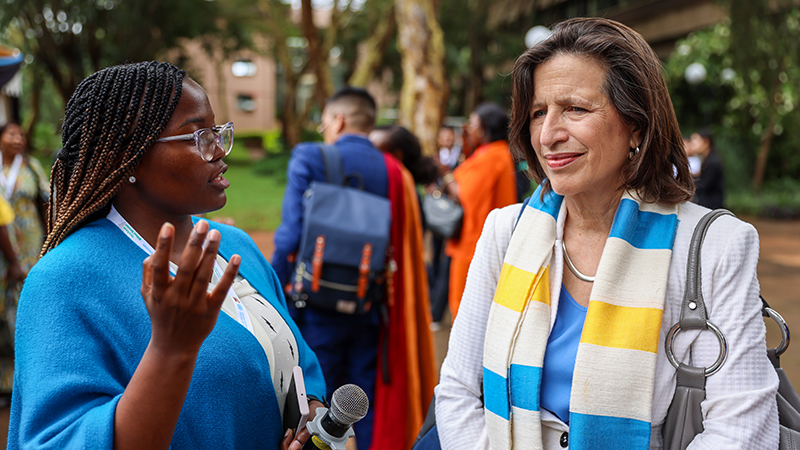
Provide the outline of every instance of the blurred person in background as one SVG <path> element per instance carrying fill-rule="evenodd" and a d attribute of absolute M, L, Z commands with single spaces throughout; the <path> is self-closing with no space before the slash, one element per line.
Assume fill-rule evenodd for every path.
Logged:
<path fill-rule="evenodd" d="M 23 279 L 38 259 L 44 236 L 44 215 L 49 194 L 49 181 L 38 161 L 26 155 L 26 139 L 19 124 L 10 122 L 0 127 L 0 163 L 2 167 L 0 174 L 0 191 L 13 210 L 15 219 L 9 226 L 9 236 L 13 251 L 16 256 L 15 260 L 4 259 L 0 260 L 0 313 L 6 317 L 13 332 L 16 310 Z M 10 393 L 13 381 L 13 360 L 0 360 L 0 392 Z"/>
<path fill-rule="evenodd" d="M 711 209 L 723 208 L 725 186 L 724 169 L 713 140 L 713 136 L 709 129 L 701 129 L 690 136 L 690 165 L 692 158 L 700 161 L 698 174 L 694 170 L 693 175 L 696 189 L 692 202 Z"/>
<path fill-rule="evenodd" d="M 451 314 L 455 319 L 466 282 L 468 269 L 486 218 L 491 211 L 517 202 L 517 185 L 515 164 L 509 150 L 507 138 L 509 120 L 507 111 L 494 103 L 486 103 L 478 106 L 470 116 L 464 131 L 464 144 L 472 150 L 468 158 L 455 169 L 442 177 L 444 189 L 451 198 L 458 200 L 463 209 L 463 221 L 460 234 L 455 238 L 450 239 L 445 250 L 450 257 L 449 303 Z"/>
<path fill-rule="evenodd" d="M 439 131 L 437 138 L 437 143 L 439 147 L 438 158 L 439 163 L 450 170 L 454 169 L 459 163 L 463 161 L 463 156 L 460 145 L 456 141 L 456 134 L 454 128 L 447 126 L 443 126 Z"/>

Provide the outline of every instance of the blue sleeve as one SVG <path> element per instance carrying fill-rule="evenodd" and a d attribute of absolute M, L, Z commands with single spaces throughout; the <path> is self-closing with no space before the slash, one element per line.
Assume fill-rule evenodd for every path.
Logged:
<path fill-rule="evenodd" d="M 26 280 L 19 306 L 16 336 L 16 369 L 8 445 L 8 449 L 112 448 L 115 408 L 135 367 L 131 362 L 140 360 L 149 330 L 146 313 L 128 314 L 131 310 L 145 309 L 141 298 L 135 299 L 136 289 L 120 289 L 126 283 L 111 283 L 101 272 L 77 267 L 59 268 L 47 263 L 35 266 Z M 91 306 L 132 302 L 133 306 L 116 315 L 109 315 L 106 308 Z"/>
<path fill-rule="evenodd" d="M 300 144 L 293 151 L 287 169 L 287 184 L 282 205 L 281 222 L 275 233 L 275 250 L 272 260 L 272 265 L 276 272 L 281 286 L 285 286 L 290 280 L 291 273 L 294 269 L 293 264 L 288 261 L 289 256 L 298 251 L 303 223 L 303 195 L 313 180 L 317 179 L 319 169 L 314 166 L 322 164 L 317 146 L 312 144 Z"/>

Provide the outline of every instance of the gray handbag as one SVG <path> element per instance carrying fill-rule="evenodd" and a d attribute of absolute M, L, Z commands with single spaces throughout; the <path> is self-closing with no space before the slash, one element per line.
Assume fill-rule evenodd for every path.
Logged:
<path fill-rule="evenodd" d="M 663 445 L 664 450 L 685 450 L 697 434 L 703 431 L 701 403 L 705 398 L 705 378 L 717 372 L 723 365 L 727 356 L 727 342 L 721 330 L 708 320 L 703 298 L 700 272 L 701 250 L 703 240 L 711 223 L 722 215 L 734 215 L 728 211 L 719 209 L 707 213 L 699 222 L 694 231 L 690 245 L 687 266 L 687 281 L 679 321 L 668 332 L 665 345 L 667 358 L 677 371 L 676 389 L 662 429 Z M 767 350 L 768 357 L 772 362 L 779 377 L 780 383 L 777 397 L 780 425 L 780 443 L 779 450 L 800 450 L 800 398 L 785 373 L 780 367 L 779 356 L 787 350 L 790 340 L 789 329 L 784 319 L 765 302 L 762 296 L 762 316 L 771 318 L 777 322 L 782 332 L 782 343 L 776 348 Z M 675 337 L 680 330 L 712 330 L 720 341 L 720 355 L 711 367 L 705 368 L 692 367 L 678 361 L 674 354 L 673 346 Z"/>
<path fill-rule="evenodd" d="M 459 203 L 450 199 L 439 188 L 424 196 L 421 205 L 425 221 L 426 228 L 431 230 L 436 236 L 447 239 L 458 236 L 462 224 L 463 216 L 463 208 Z"/>

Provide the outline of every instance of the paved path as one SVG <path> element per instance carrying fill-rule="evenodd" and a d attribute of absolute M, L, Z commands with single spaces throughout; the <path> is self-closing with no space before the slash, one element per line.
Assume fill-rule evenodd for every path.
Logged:
<path fill-rule="evenodd" d="M 800 221 L 775 221 L 744 218 L 758 229 L 761 243 L 761 252 L 758 270 L 762 294 L 772 307 L 782 314 L 797 337 L 794 343 L 782 357 L 781 362 L 795 387 L 800 388 Z M 270 257 L 274 251 L 272 232 L 249 232 L 264 254 Z M 436 347 L 437 365 L 440 365 L 446 352 L 449 328 L 445 328 L 434 333 Z M 768 345 L 774 348 L 780 341 L 780 331 L 773 321 L 767 321 Z"/>

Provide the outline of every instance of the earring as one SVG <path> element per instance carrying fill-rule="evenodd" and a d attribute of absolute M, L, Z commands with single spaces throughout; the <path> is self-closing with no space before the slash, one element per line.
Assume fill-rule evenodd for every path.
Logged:
<path fill-rule="evenodd" d="M 640 149 L 638 146 L 636 148 L 631 150 L 629 154 L 629 159 L 633 159 L 639 153 Z"/>
<path fill-rule="evenodd" d="M 131 175 L 128 179 L 129 183 L 132 184 L 136 183 L 136 181 L 137 181 L 135 176 Z"/>

